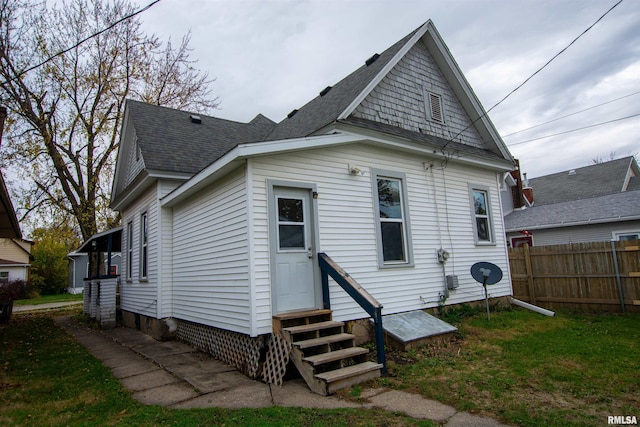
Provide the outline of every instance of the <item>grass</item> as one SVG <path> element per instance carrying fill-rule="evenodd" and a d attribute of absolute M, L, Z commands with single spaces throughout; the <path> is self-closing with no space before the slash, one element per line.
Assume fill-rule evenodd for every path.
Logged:
<path fill-rule="evenodd" d="M 343 409 L 329 410 L 273 407 L 261 409 L 230 410 L 217 408 L 181 410 L 139 404 L 102 363 L 88 353 L 86 349 L 56 326 L 52 317 L 65 312 L 61 310 L 39 314 L 26 314 L 14 315 L 10 322 L 0 325 L 0 426 L 49 426 L 53 425 L 76 426 L 214 426 L 433 426 L 430 421 L 417 421 L 401 415 L 380 410 L 360 409 Z"/>
<path fill-rule="evenodd" d="M 36 298 L 28 299 L 23 299 L 14 301 L 14 306 L 37 305 L 48 303 L 61 302 L 78 301 L 82 301 L 83 295 L 81 294 L 59 294 L 57 295 L 50 295 L 40 296 Z"/>
<path fill-rule="evenodd" d="M 417 392 L 424 396 L 453 406 L 461 410 L 493 417 L 508 423 L 523 426 L 606 426 L 607 415 L 640 415 L 640 315 L 581 315 L 559 314 L 552 318 L 523 310 L 492 312 L 490 322 L 484 313 L 459 317 L 457 338 L 446 346 L 421 348 L 407 352 L 390 354 L 389 370 L 392 376 L 378 380 L 386 386 Z"/>
<path fill-rule="evenodd" d="M 605 426 L 609 415 L 640 415 L 640 314 L 598 316 L 559 314 L 553 318 L 522 310 L 492 312 L 490 322 L 482 311 L 464 310 L 447 316 L 459 329 L 456 338 L 445 345 L 424 347 L 406 352 L 389 352 L 389 376 L 377 380 L 379 385 L 414 392 L 453 406 L 460 410 L 495 418 L 507 423 L 520 426 Z M 263 409 L 230 410 L 213 408 L 207 409 L 179 410 L 138 404 L 102 364 L 54 324 L 52 317 L 65 311 L 54 311 L 41 314 L 16 314 L 9 323 L 0 326 L 0 425 L 52 425 L 197 426 L 201 425 L 294 426 L 431 426 L 430 421 L 417 421 L 401 415 L 380 410 L 356 409 L 328 410 L 272 407 Z M 357 401 L 361 398 L 362 386 L 356 386 L 341 395 Z"/>

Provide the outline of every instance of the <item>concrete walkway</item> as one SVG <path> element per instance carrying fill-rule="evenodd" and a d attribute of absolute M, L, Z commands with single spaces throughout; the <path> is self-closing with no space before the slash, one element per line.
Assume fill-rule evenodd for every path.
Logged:
<path fill-rule="evenodd" d="M 288 381 L 281 387 L 251 380 L 233 368 L 183 343 L 176 341 L 160 342 L 134 329 L 120 327 L 109 330 L 97 330 L 81 323 L 69 315 L 55 319 L 58 325 L 73 336 L 95 356 L 104 363 L 139 402 L 176 408 L 199 408 L 210 407 L 233 408 L 256 408 L 274 406 L 316 408 L 376 408 L 403 413 L 415 419 L 427 419 L 452 427 L 488 427 L 505 426 L 494 420 L 456 411 L 453 407 L 406 392 L 382 388 L 364 388 L 360 396 L 365 403 L 350 402 L 335 396 L 321 396 L 311 392 L 302 380 Z"/>
<path fill-rule="evenodd" d="M 14 304 L 12 312 L 14 313 L 23 312 L 28 312 L 35 311 L 52 309 L 83 304 L 83 301 L 78 301 L 58 302 L 39 304 L 33 305 L 29 305 L 17 306 Z"/>

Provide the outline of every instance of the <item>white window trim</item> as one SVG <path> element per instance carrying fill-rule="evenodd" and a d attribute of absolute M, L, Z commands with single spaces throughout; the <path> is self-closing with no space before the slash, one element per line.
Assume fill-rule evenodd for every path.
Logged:
<path fill-rule="evenodd" d="M 428 89 L 424 91 L 424 98 L 426 118 L 430 121 L 440 124 L 445 124 L 446 120 L 445 118 L 444 101 L 443 95 L 437 91 Z M 437 99 L 438 103 L 438 107 L 440 111 L 440 119 L 433 116 L 434 108 L 432 100 Z"/>
<path fill-rule="evenodd" d="M 378 265 L 380 269 L 406 267 L 414 267 L 414 261 L 411 236 L 410 220 L 406 174 L 398 172 L 371 168 L 371 179 L 373 199 L 373 210 L 376 232 L 377 249 Z M 385 261 L 383 252 L 381 222 L 379 211 L 378 178 L 389 178 L 399 180 L 402 188 L 401 195 L 402 216 L 404 241 L 405 261 Z"/>
<path fill-rule="evenodd" d="M 133 279 L 133 266 L 132 268 L 133 262 L 133 222 L 129 221 L 127 224 L 127 280 L 130 281 Z"/>
<path fill-rule="evenodd" d="M 618 241 L 620 241 L 620 236 L 636 235 L 640 236 L 640 230 L 622 230 L 620 231 L 616 231 L 612 232 L 612 236 L 613 240 Z"/>
<path fill-rule="evenodd" d="M 475 245 L 480 246 L 496 245 L 495 233 L 495 229 L 491 206 L 491 195 L 489 187 L 481 185 L 477 185 L 469 184 L 469 197 L 471 218 Z M 474 208 L 474 199 L 473 192 L 475 191 L 480 191 L 485 193 L 486 197 L 487 212 L 486 216 L 489 229 L 489 241 L 479 240 L 478 234 L 475 209 Z"/>
<path fill-rule="evenodd" d="M 139 276 L 140 280 L 147 280 L 149 272 L 148 269 L 148 220 L 149 220 L 147 211 L 145 211 L 140 214 L 140 248 L 139 271 Z"/>

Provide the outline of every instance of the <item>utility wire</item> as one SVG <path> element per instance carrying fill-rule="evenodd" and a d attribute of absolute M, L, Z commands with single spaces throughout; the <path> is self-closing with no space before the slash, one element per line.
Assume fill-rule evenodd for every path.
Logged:
<path fill-rule="evenodd" d="M 1 83 L 2 86 L 15 80 L 21 77 L 25 74 L 44 65 L 57 57 L 62 55 L 78 47 L 89 40 L 98 36 L 111 29 L 119 24 L 140 14 L 149 9 L 161 0 L 155 0 L 146 6 L 120 19 L 103 29 L 93 34 L 86 37 L 70 47 L 52 55 L 43 61 L 22 71 L 15 76 Z"/>
<path fill-rule="evenodd" d="M 640 93 L 640 91 L 638 91 L 603 103 L 593 106 L 559 117 L 536 125 L 502 136 L 502 138 L 506 138 L 544 125 L 566 118 L 589 110 L 623 99 Z"/>
<path fill-rule="evenodd" d="M 619 0 L 616 4 L 611 7 L 592 24 L 588 27 L 564 48 L 561 50 L 536 71 L 494 105 L 487 110 L 470 124 L 458 133 L 443 146 L 443 151 L 447 145 L 480 120 L 486 116 L 491 111 L 502 103 L 514 93 L 517 91 L 558 57 L 562 54 L 579 39 L 598 23 L 615 8 L 625 0 Z"/>
<path fill-rule="evenodd" d="M 562 132 L 535 138 L 514 143 L 507 145 L 511 146 L 518 145 L 542 139 L 548 138 L 573 132 L 595 127 L 607 124 L 624 120 L 639 116 L 640 116 L 640 113 L 629 116 L 620 118 L 591 125 Z"/>

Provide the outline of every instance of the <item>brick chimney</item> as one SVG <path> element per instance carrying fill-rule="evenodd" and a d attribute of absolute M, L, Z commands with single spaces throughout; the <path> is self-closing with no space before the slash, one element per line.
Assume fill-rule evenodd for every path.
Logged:
<path fill-rule="evenodd" d="M 525 202 L 529 205 L 533 205 L 534 201 L 533 194 L 533 189 L 534 188 L 530 187 L 529 182 L 525 173 L 524 175 L 522 193 L 523 191 L 523 195 L 526 200 Z"/>
<path fill-rule="evenodd" d="M 512 201 L 514 209 L 518 209 L 518 208 L 522 207 L 523 203 L 522 198 L 522 185 L 521 180 L 519 160 L 515 159 L 516 168 L 510 172 L 510 174 L 517 184 L 513 187 L 511 187 L 512 195 Z"/>

